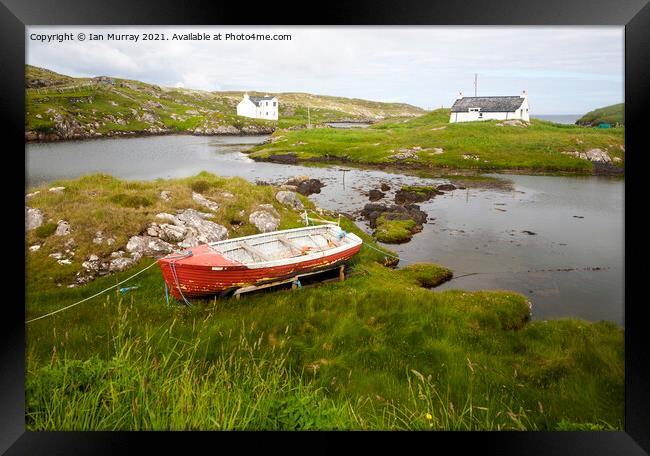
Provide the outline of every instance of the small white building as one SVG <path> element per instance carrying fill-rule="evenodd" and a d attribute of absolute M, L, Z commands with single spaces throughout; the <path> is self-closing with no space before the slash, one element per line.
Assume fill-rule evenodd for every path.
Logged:
<path fill-rule="evenodd" d="M 245 93 L 243 98 L 237 106 L 237 115 L 242 116 L 259 119 L 274 120 L 278 120 L 278 112 L 279 106 L 277 98 L 272 96 L 266 95 L 262 97 L 258 96 L 250 96 Z"/>
<path fill-rule="evenodd" d="M 530 121 L 528 99 L 525 91 L 519 96 L 498 96 L 476 97 L 464 97 L 461 92 L 454 103 L 451 108 L 450 123 L 486 120 L 503 120 L 516 119 L 528 122 Z"/>

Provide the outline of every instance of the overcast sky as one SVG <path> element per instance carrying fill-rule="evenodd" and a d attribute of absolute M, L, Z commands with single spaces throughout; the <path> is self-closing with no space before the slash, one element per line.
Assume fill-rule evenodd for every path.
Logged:
<path fill-rule="evenodd" d="M 251 90 L 273 92 L 305 92 L 391 102 L 403 102 L 426 108 L 449 107 L 460 90 L 466 95 L 474 94 L 474 73 L 478 73 L 478 95 L 518 95 L 525 89 L 529 95 L 531 114 L 581 114 L 601 106 L 624 102 L 624 27 L 278 27 L 113 27 L 31 27 L 27 29 L 27 63 L 76 77 L 103 75 L 134 79 L 169 87 L 179 86 L 207 90 Z M 102 41 L 72 41 L 43 43 L 29 39 L 32 34 L 66 33 L 125 34 L 164 33 L 169 41 Z M 191 32 L 292 34 L 291 41 L 172 41 L 171 35 Z"/>

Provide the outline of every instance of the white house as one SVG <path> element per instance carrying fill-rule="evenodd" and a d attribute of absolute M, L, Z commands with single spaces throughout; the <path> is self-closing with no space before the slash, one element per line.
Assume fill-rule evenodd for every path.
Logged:
<path fill-rule="evenodd" d="M 237 115 L 242 116 L 259 119 L 276 120 L 278 119 L 278 109 L 279 107 L 277 98 L 267 95 L 263 97 L 257 96 L 250 96 L 245 93 L 243 98 L 237 106 Z"/>
<path fill-rule="evenodd" d="M 527 95 L 524 90 L 520 96 L 498 96 L 476 97 L 463 97 L 461 92 L 452 106 L 449 123 L 485 120 L 502 120 L 517 119 L 528 122 L 530 121 L 529 114 L 529 107 Z"/>

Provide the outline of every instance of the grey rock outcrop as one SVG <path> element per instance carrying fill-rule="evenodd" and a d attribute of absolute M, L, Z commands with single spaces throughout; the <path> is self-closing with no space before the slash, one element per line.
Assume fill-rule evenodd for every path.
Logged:
<path fill-rule="evenodd" d="M 154 222 L 149 225 L 146 232 L 147 235 L 170 243 L 175 242 L 179 247 L 186 248 L 200 244 L 220 241 L 228 238 L 228 231 L 226 227 L 205 219 L 212 216 L 214 214 L 201 212 L 192 209 L 186 209 L 175 215 L 168 213 L 160 213 L 155 216 L 157 218 L 171 223 L 158 223 Z"/>
<path fill-rule="evenodd" d="M 162 224 L 152 223 L 147 230 L 147 235 L 158 237 L 168 242 L 178 242 L 182 241 L 185 237 L 187 230 L 185 227 L 171 224 Z"/>
<path fill-rule="evenodd" d="M 324 185 L 320 180 L 316 179 L 309 179 L 302 182 L 297 185 L 296 189 L 301 195 L 308 196 L 314 193 L 320 193 L 321 189 Z"/>
<path fill-rule="evenodd" d="M 204 218 L 206 214 L 190 209 L 186 209 L 177 215 L 177 219 L 182 222 L 187 230 L 186 238 L 178 245 L 185 248 L 204 243 L 217 242 L 228 238 L 228 230 L 223 226 L 208 220 Z"/>
<path fill-rule="evenodd" d="M 611 163 L 612 160 L 608 153 L 598 148 L 594 149 L 591 149 L 585 152 L 574 151 L 570 152 L 564 152 L 564 154 L 574 156 L 583 159 L 598 163 Z"/>
<path fill-rule="evenodd" d="M 131 254 L 139 254 L 143 256 L 148 256 L 158 258 L 170 253 L 174 251 L 174 247 L 170 244 L 158 238 L 150 236 L 134 236 L 129 239 L 126 248 Z"/>
<path fill-rule="evenodd" d="M 68 221 L 63 220 L 59 220 L 54 234 L 58 236 L 65 236 L 71 234 L 71 229 Z"/>
<path fill-rule="evenodd" d="M 249 217 L 250 223 L 254 224 L 261 233 L 276 231 L 280 223 L 280 216 L 273 206 L 269 204 L 259 205 L 258 209 L 251 213 Z"/>
<path fill-rule="evenodd" d="M 362 216 L 367 219 L 371 228 L 375 228 L 377 225 L 377 219 L 383 215 L 385 220 L 403 220 L 412 219 L 420 229 L 427 219 L 427 212 L 422 211 L 419 206 L 415 204 L 397 205 L 385 205 L 377 203 L 367 203 L 361 212 Z"/>
<path fill-rule="evenodd" d="M 156 218 L 162 219 L 172 223 L 172 224 L 182 226 L 182 222 L 175 216 L 173 214 L 165 213 L 160 213 L 156 215 Z"/>
<path fill-rule="evenodd" d="M 98 256 L 93 254 L 92 254 L 88 257 L 87 261 L 82 262 L 82 267 L 88 271 L 92 273 L 98 273 L 101 265 L 101 262 Z"/>
<path fill-rule="evenodd" d="M 26 207 L 25 208 L 25 222 L 26 230 L 32 230 L 37 228 L 42 225 L 43 221 L 43 216 L 42 212 L 38 209 Z"/>
<path fill-rule="evenodd" d="M 218 211 L 219 207 L 219 205 L 215 202 L 208 199 L 201 194 L 193 191 L 192 196 L 193 200 L 200 204 L 201 205 L 213 211 Z"/>
<path fill-rule="evenodd" d="M 288 179 L 285 183 L 285 184 L 295 186 L 297 186 L 301 183 L 309 180 L 309 176 L 305 175 L 298 175 Z"/>
<path fill-rule="evenodd" d="M 304 206 L 298 197 L 296 193 L 288 191 L 279 191 L 276 195 L 276 199 L 282 204 L 286 206 L 290 207 L 296 210 L 303 210 Z"/>
<path fill-rule="evenodd" d="M 133 266 L 136 262 L 134 258 L 124 257 L 114 259 L 109 263 L 108 267 L 108 271 L 111 273 L 119 272 L 129 268 L 129 267 Z"/>
<path fill-rule="evenodd" d="M 395 202 L 398 204 L 403 204 L 428 201 L 436 195 L 443 193 L 436 189 L 429 187 L 419 187 L 421 188 L 414 187 L 413 189 L 409 190 L 403 188 L 397 191 L 395 195 Z"/>
<path fill-rule="evenodd" d="M 398 153 L 392 155 L 388 157 L 397 160 L 405 160 L 409 159 L 418 160 L 418 152 L 422 150 L 422 146 L 416 146 L 411 148 L 404 148 L 399 150 Z"/>
<path fill-rule="evenodd" d="M 528 127 L 528 124 L 517 119 L 512 119 L 510 120 L 506 120 L 501 123 L 496 123 L 495 126 L 507 126 L 524 127 Z"/>
<path fill-rule="evenodd" d="M 436 186 L 436 190 L 441 191 L 452 191 L 456 189 L 457 188 L 455 185 L 451 184 L 440 184 Z"/>

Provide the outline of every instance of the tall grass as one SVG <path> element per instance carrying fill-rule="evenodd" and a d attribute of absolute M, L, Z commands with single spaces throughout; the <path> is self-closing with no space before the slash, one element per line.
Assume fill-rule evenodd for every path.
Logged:
<path fill-rule="evenodd" d="M 321 390 L 309 385 L 286 368 L 288 347 L 281 347 L 271 356 L 260 349 L 261 341 L 252 339 L 252 332 L 228 333 L 227 338 L 235 338 L 233 349 L 221 352 L 208 363 L 198 341 L 180 340 L 174 333 L 175 320 L 164 331 L 156 331 L 144 337 L 131 338 L 129 328 L 130 308 L 119 301 L 119 320 L 110 335 L 114 351 L 110 359 L 105 360 L 95 356 L 83 361 L 59 357 L 55 350 L 48 365 L 38 368 L 32 357 L 28 357 L 27 409 L 27 426 L 33 430 L 198 430 L 267 429 L 300 430 L 350 427 L 352 423 L 344 404 L 337 404 L 324 397 Z M 166 353 L 158 354 L 154 347 L 164 341 L 170 348 Z M 202 341 L 208 347 L 210 341 Z"/>
<path fill-rule="evenodd" d="M 453 385 L 442 386 L 414 369 L 408 373 L 405 388 L 406 400 L 402 402 L 361 396 L 356 399 L 328 397 L 324 388 L 315 386 L 305 375 L 298 375 L 288 368 L 290 346 L 288 337 L 269 351 L 263 349 L 263 338 L 244 325 L 238 335 L 230 331 L 225 337 L 232 344 L 224 344 L 216 357 L 208 361 L 202 345 L 208 348 L 210 341 L 180 339 L 175 331 L 176 317 L 166 329 L 134 337 L 130 329 L 133 308 L 120 300 L 117 309 L 118 318 L 108 336 L 114 354 L 108 360 L 95 356 L 83 361 L 60 356 L 55 349 L 46 366 L 37 367 L 33 356 L 28 356 L 27 409 L 26 424 L 30 430 L 315 430 L 341 429 L 437 430 L 536 430 L 537 424 L 529 420 L 525 409 L 501 394 L 481 398 L 474 390 L 473 377 L 460 399 L 451 392 Z M 155 349 L 160 343 L 169 347 L 163 354 Z M 472 363 L 468 357 L 467 366 L 474 373 Z"/>
<path fill-rule="evenodd" d="M 553 322 L 527 322 L 527 304 L 519 295 L 494 292 L 430 292 L 420 286 L 422 270 L 413 275 L 364 263 L 367 273 L 338 283 L 295 291 L 277 291 L 231 300 L 197 301 L 192 308 L 165 307 L 157 271 L 141 279 L 141 288 L 125 296 L 108 295 L 100 305 L 89 305 L 28 326 L 27 387 L 27 422 L 30 429 L 327 429 L 535 430 L 592 428 L 621 429 L 623 425 L 623 367 L 622 332 L 613 325 L 568 320 Z"/>

